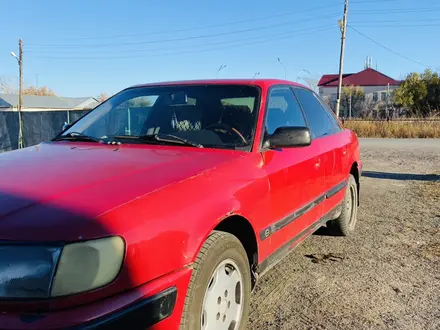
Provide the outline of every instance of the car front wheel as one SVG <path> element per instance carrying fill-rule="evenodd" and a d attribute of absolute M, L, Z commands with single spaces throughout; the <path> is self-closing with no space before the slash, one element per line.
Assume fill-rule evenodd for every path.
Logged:
<path fill-rule="evenodd" d="M 251 286 L 250 267 L 246 252 L 238 239 L 229 233 L 214 231 L 205 242 L 200 251 L 194 264 L 194 268 L 185 302 L 181 325 L 182 330 L 240 330 L 245 329 L 248 320 Z"/>

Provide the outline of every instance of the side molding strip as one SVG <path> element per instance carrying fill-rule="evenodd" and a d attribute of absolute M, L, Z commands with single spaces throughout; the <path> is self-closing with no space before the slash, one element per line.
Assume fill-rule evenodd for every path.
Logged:
<path fill-rule="evenodd" d="M 342 202 L 325 215 L 316 222 L 291 239 L 276 251 L 270 255 L 258 265 L 258 277 L 260 277 L 266 272 L 274 266 L 288 254 L 293 248 L 295 243 L 304 238 L 312 234 L 328 221 L 332 219 L 341 212 L 342 208 Z"/>
<path fill-rule="evenodd" d="M 291 214 L 276 222 L 267 227 L 261 231 L 259 235 L 261 241 L 263 241 L 295 220 L 311 210 L 325 200 L 333 196 L 342 190 L 347 186 L 348 182 L 349 181 L 345 180 L 338 184 L 322 195 L 317 198 L 311 202 L 305 205 Z"/>

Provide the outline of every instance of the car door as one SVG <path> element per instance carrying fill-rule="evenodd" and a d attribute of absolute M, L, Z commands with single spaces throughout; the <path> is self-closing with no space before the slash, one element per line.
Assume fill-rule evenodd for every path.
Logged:
<path fill-rule="evenodd" d="M 325 184 L 324 188 L 321 192 L 325 197 L 323 204 L 323 214 L 327 214 L 338 204 L 341 193 L 345 188 L 343 184 L 341 154 L 342 152 L 341 137 L 336 131 L 328 113 L 319 100 L 313 91 L 303 88 L 295 88 L 295 93 L 304 112 L 307 121 L 310 127 L 314 141 L 321 152 L 322 167 L 325 173 Z"/>
<path fill-rule="evenodd" d="M 334 113 L 324 102 L 320 97 L 315 94 L 315 97 L 319 100 L 321 105 L 328 116 L 331 122 L 333 127 L 334 135 L 332 135 L 332 142 L 335 148 L 335 171 L 334 175 L 336 184 L 344 181 L 347 179 L 351 166 L 349 162 L 349 148 L 351 141 L 350 134 L 344 130 L 341 124 Z"/>
<path fill-rule="evenodd" d="M 274 150 L 270 149 L 262 149 L 261 153 L 268 178 L 270 190 L 270 217 L 260 233 L 260 238 L 265 246 L 270 245 L 271 252 L 292 240 L 322 216 L 322 203 L 316 203 L 316 200 L 324 189 L 325 175 L 320 156 L 319 145 L 313 141 L 309 147 L 287 148 Z M 263 136 L 263 141 L 279 127 L 288 126 L 295 126 L 306 127 L 306 122 L 304 116 L 290 86 L 277 86 L 271 88 L 268 95 Z"/>

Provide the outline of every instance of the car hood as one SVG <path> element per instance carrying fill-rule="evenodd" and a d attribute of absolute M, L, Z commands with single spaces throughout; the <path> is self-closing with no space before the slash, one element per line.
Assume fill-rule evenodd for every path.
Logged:
<path fill-rule="evenodd" d="M 37 146 L 11 152 L 0 154 L 0 240 L 53 240 L 53 232 L 57 232 L 57 240 L 74 240 L 83 238 L 84 233 L 88 233 L 92 236 L 101 236 L 111 230 L 97 218 L 117 207 L 167 186 L 195 176 L 232 159 L 240 156 L 241 152 L 225 150 L 202 149 L 186 147 L 169 147 L 146 145 L 128 145 L 116 146 L 85 143 L 59 142 L 55 143 L 43 143 Z"/>

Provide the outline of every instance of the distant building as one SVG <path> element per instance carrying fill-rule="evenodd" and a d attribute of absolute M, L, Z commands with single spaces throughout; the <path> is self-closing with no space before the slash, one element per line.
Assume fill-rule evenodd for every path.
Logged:
<path fill-rule="evenodd" d="M 359 86 L 364 91 L 365 99 L 369 99 L 378 104 L 386 103 L 394 90 L 398 88 L 401 82 L 390 77 L 368 66 L 366 69 L 357 73 L 353 73 L 343 74 L 342 86 Z M 318 83 L 319 91 L 320 96 L 324 99 L 333 107 L 336 102 L 337 96 L 337 91 L 339 80 L 339 74 L 324 74 Z"/>
<path fill-rule="evenodd" d="M 22 111 L 57 111 L 80 110 L 90 110 L 99 104 L 98 100 L 92 97 L 80 97 L 74 98 L 70 97 L 50 96 L 46 96 L 24 95 L 23 98 Z M 18 104 L 19 96 L 15 94 L 0 94 L 0 111 L 18 111 Z"/>

